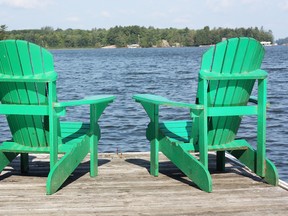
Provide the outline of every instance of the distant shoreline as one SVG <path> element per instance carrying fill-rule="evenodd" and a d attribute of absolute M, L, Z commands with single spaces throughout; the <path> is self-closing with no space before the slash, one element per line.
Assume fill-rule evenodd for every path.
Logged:
<path fill-rule="evenodd" d="M 87 50 L 92 49 L 90 50 L 99 49 L 105 49 L 103 50 L 109 49 L 107 50 L 114 49 L 130 49 L 132 48 L 124 47 L 115 47 L 111 48 L 97 47 L 76 47 L 74 48 L 47 48 L 45 49 L 52 50 Z M 155 49 L 161 48 L 165 49 L 170 48 L 203 48 L 208 48 L 214 45 L 201 45 L 199 46 L 190 46 L 172 47 L 147 47 L 135 48 L 138 49 L 150 49 L 157 48 Z M 279 46 L 288 47 L 288 44 L 277 45 L 277 44 L 267 46 L 263 45 L 265 47 L 272 47 Z"/>

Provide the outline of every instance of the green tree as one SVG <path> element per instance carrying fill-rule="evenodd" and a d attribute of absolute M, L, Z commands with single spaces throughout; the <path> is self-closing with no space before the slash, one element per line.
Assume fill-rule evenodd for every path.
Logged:
<path fill-rule="evenodd" d="M 195 44 L 196 45 L 210 45 L 212 41 L 211 42 L 210 35 L 210 28 L 207 26 L 206 25 L 203 29 L 199 30 L 197 30 L 194 38 Z"/>
<path fill-rule="evenodd" d="M 8 27 L 5 25 L 1 25 L 0 28 L 0 40 L 6 39 L 5 38 L 5 32 Z"/>
<path fill-rule="evenodd" d="M 215 44 L 224 38 L 239 37 L 243 36 L 248 37 L 253 37 L 260 41 L 269 41 L 273 42 L 273 36 L 272 31 L 266 31 L 263 27 L 259 28 L 255 27 L 230 29 L 232 28 L 215 28 L 211 29 L 207 25 L 203 29 L 195 30 L 187 28 L 182 29 L 170 28 L 161 29 L 150 26 L 148 28 L 135 25 L 126 27 L 118 26 L 108 29 L 101 29 L 93 28 L 92 30 L 70 29 L 63 30 L 59 29 L 54 30 L 53 27 L 47 26 L 40 28 L 42 29 L 22 30 L 18 30 L 6 31 L 7 27 L 6 25 L 0 25 L 0 39 L 21 39 L 36 43 L 42 46 L 50 48 L 66 48 L 89 47 L 102 47 L 108 45 L 115 45 L 118 47 L 125 47 L 130 44 L 140 43 L 140 47 L 147 47 L 160 46 L 162 40 L 167 40 L 170 45 L 192 46 L 207 45 Z"/>

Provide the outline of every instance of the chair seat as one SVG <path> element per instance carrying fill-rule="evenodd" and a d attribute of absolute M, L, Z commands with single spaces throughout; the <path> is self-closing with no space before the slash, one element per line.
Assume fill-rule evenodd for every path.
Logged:
<path fill-rule="evenodd" d="M 63 144 L 59 144 L 59 154 L 64 153 L 69 151 L 73 146 L 72 144 L 81 142 L 85 134 L 89 133 L 89 128 L 90 124 L 89 123 L 77 122 L 60 122 L 61 131 Z M 6 152 L 33 153 L 49 153 L 50 151 L 50 147 L 36 147 L 26 146 L 13 142 L 7 141 L 9 142 L 2 142 L 4 143 L 0 145 L 0 151 Z"/>
<path fill-rule="evenodd" d="M 62 140 L 63 144 L 68 144 L 71 142 L 78 142 L 82 140 L 85 134 L 87 134 L 89 131 L 90 125 L 89 123 L 77 122 L 68 122 L 64 121 L 66 122 L 60 122 L 61 132 Z"/>
<path fill-rule="evenodd" d="M 181 145 L 182 148 L 188 151 L 197 152 L 199 151 L 199 147 L 198 144 L 193 144 L 193 140 L 191 140 L 192 128 L 192 121 L 186 121 L 180 120 L 182 121 L 166 121 L 159 123 L 159 127 L 160 131 L 166 139 L 168 139 L 172 144 Z M 208 148 L 209 151 L 230 150 L 248 149 L 249 145 L 246 140 L 239 139 L 229 143 L 218 145 L 209 145 Z"/>

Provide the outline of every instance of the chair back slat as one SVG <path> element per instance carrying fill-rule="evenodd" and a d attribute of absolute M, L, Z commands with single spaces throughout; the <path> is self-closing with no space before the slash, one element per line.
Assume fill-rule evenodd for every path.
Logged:
<path fill-rule="evenodd" d="M 211 48 L 204 54 L 202 59 L 201 70 L 212 71 L 217 73 L 226 74 L 248 73 L 260 68 L 264 54 L 264 47 L 258 42 L 251 38 L 234 38 L 222 42 Z M 208 85 L 208 106 L 212 107 L 231 106 L 240 106 L 247 105 L 250 96 L 255 82 L 255 80 L 223 80 L 219 81 L 211 80 Z M 228 143 L 234 140 L 241 122 L 242 116 L 223 116 L 219 117 L 208 117 L 208 139 L 209 145 L 216 145 Z M 196 97 L 200 97 L 199 93 Z"/>

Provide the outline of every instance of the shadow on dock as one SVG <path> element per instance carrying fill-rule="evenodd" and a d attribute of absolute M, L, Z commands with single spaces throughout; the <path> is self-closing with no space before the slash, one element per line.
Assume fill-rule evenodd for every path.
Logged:
<path fill-rule="evenodd" d="M 33 155 L 29 155 L 29 172 L 27 173 L 21 173 L 20 163 L 20 159 L 19 155 L 16 159 L 13 160 L 9 167 L 6 167 L 3 171 L 4 174 L 0 174 L 0 181 L 15 175 L 20 177 L 22 176 L 26 176 L 30 177 L 39 178 L 47 177 L 49 173 L 50 170 L 49 165 L 49 161 L 47 161 L 47 157 L 46 155 L 45 161 L 40 161 L 37 157 Z M 76 181 L 83 176 L 90 172 L 90 161 L 85 161 L 80 164 L 69 177 L 63 184 L 60 188 L 59 190 L 60 190 L 72 183 Z M 110 162 L 110 160 L 106 159 L 98 159 L 98 166 L 100 167 Z"/>
<path fill-rule="evenodd" d="M 215 155 L 210 153 L 209 158 L 209 171 L 213 179 L 213 175 L 223 173 L 231 173 L 243 176 L 251 179 L 258 182 L 265 183 L 265 181 L 263 180 L 258 176 L 253 173 L 252 173 L 245 167 L 234 163 L 228 158 L 226 158 L 226 164 L 228 164 L 228 166 L 226 166 L 224 171 L 217 171 L 215 167 L 216 161 Z M 169 161 L 164 161 L 166 162 L 160 162 L 159 165 L 159 173 L 160 173 L 176 180 L 199 189 L 197 185 L 193 183 L 190 179 L 188 179 L 184 173 L 176 167 L 173 163 Z M 149 168 L 150 170 L 150 162 L 149 160 L 139 159 L 126 159 L 127 162 L 138 166 L 146 169 L 148 174 L 150 173 Z"/>

